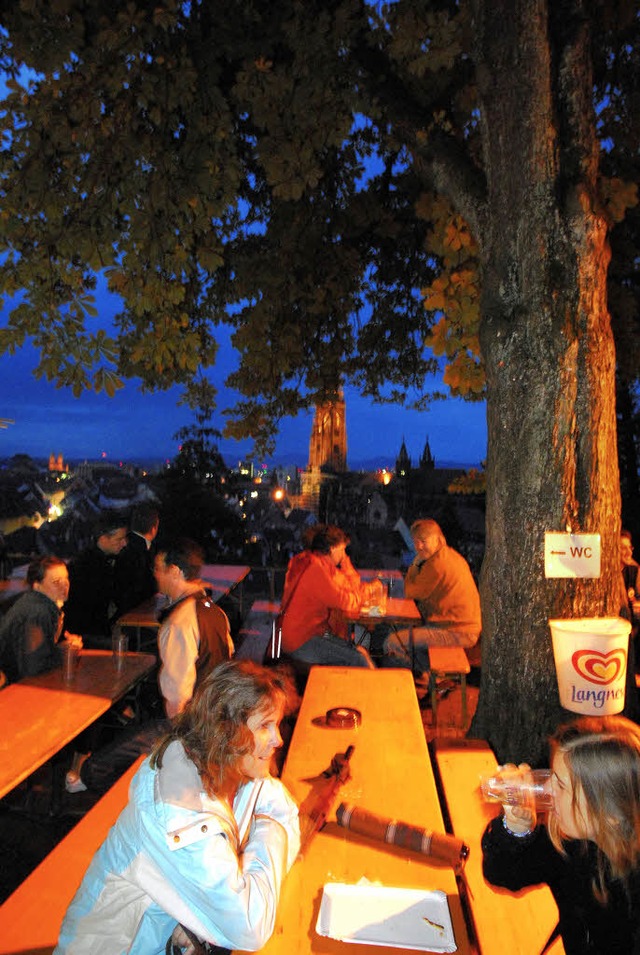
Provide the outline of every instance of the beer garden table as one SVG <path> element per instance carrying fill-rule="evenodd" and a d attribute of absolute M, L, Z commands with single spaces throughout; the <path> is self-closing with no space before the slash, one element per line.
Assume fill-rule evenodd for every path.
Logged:
<path fill-rule="evenodd" d="M 400 598 L 388 597 L 383 613 L 374 608 L 367 611 L 361 610 L 358 616 L 352 622 L 360 624 L 369 630 L 380 624 L 385 624 L 394 629 L 399 627 L 408 629 L 408 643 L 407 652 L 413 667 L 414 659 L 414 642 L 413 627 L 421 622 L 422 618 L 414 600 L 406 598 Z"/>
<path fill-rule="evenodd" d="M 12 684 L 0 691 L 0 798 L 18 785 L 106 712 L 157 665 L 154 654 L 127 653 L 120 667 L 116 667 L 111 651 L 82 650 L 74 680 L 70 683 L 64 683 L 62 667 Z"/>
<path fill-rule="evenodd" d="M 334 806 L 343 800 L 380 815 L 444 834 L 444 825 L 411 674 L 405 670 L 368 670 L 343 667 L 312 667 L 281 779 L 300 804 L 309 794 L 314 779 L 330 765 L 334 755 L 355 746 L 350 762 L 351 779 L 342 786 L 330 811 L 326 826 L 314 836 L 302 857 L 298 859 L 284 883 L 273 936 L 261 952 L 266 955 L 345 955 L 345 943 L 316 933 L 315 928 L 325 883 L 357 884 L 361 879 L 394 887 L 444 891 L 447 897 L 458 953 L 468 955 L 470 948 L 454 871 L 420 855 L 363 838 L 337 825 Z M 342 707 L 354 708 L 362 714 L 359 728 L 332 728 L 326 725 L 326 711 Z M 348 955 L 382 955 L 389 950 L 378 945 L 349 944 Z"/>

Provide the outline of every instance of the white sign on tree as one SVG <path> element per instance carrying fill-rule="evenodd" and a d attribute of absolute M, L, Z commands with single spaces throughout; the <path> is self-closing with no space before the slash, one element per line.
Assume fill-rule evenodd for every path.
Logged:
<path fill-rule="evenodd" d="M 545 578 L 600 578 L 601 546 L 601 539 L 599 534 L 578 534 L 545 532 Z"/>

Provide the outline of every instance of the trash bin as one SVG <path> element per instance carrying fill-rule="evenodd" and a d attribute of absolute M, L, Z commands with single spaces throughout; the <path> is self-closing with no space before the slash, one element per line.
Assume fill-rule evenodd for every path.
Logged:
<path fill-rule="evenodd" d="M 561 704 L 565 709 L 584 715 L 607 715 L 621 712 L 624 708 L 628 645 L 631 623 L 621 618 L 577 618 L 549 620 Z"/>

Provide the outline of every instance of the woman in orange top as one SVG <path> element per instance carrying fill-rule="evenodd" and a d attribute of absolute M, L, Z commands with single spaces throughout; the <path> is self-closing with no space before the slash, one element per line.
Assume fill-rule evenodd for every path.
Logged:
<path fill-rule="evenodd" d="M 366 650 L 349 642 L 349 627 L 347 616 L 357 616 L 362 604 L 376 594 L 377 582 L 368 585 L 362 582 L 346 553 L 349 538 L 340 528 L 330 525 L 318 525 L 310 540 L 309 548 L 291 559 L 285 580 L 283 597 L 282 650 L 295 660 L 314 665 L 343 665 L 373 668 L 373 664 Z"/>

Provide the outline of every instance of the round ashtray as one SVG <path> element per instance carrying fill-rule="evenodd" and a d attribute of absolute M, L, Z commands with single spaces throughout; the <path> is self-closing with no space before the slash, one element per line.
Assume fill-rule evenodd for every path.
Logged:
<path fill-rule="evenodd" d="M 326 714 L 326 725 L 333 728 L 356 728 L 360 726 L 361 722 L 361 713 L 357 709 L 346 707 L 338 707 L 327 710 Z"/>

